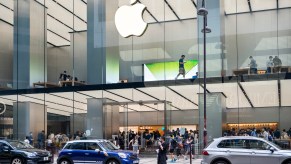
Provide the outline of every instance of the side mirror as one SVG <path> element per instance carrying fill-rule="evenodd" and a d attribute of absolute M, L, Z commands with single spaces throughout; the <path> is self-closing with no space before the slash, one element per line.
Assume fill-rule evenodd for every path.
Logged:
<path fill-rule="evenodd" d="M 270 149 L 268 149 L 272 152 L 270 153 L 274 153 L 275 149 L 274 147 L 270 147 Z"/>
<path fill-rule="evenodd" d="M 98 154 L 100 151 L 100 149 L 95 149 L 95 150 Z"/>

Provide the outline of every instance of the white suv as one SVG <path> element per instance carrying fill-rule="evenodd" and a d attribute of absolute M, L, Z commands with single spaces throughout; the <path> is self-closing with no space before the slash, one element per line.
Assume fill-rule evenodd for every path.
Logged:
<path fill-rule="evenodd" d="M 265 140 L 262 138 L 253 137 L 249 136 L 234 136 L 230 137 L 223 137 L 217 138 L 211 143 L 202 151 L 203 159 L 200 164 L 291 164 L 291 150 L 282 150 L 280 147 L 273 143 Z"/>

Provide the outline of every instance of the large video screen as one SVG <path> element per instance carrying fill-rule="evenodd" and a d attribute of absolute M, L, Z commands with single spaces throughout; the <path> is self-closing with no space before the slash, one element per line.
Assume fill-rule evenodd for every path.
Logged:
<path fill-rule="evenodd" d="M 152 63 L 144 64 L 144 81 L 150 81 L 169 80 L 174 80 L 178 74 L 179 72 L 179 62 L 177 61 L 173 61 L 175 62 L 168 62 Z M 195 77 L 197 72 L 198 72 L 198 60 L 185 60 L 186 63 L 184 64 L 185 72 L 185 79 L 189 79 Z M 177 78 L 179 79 L 183 79 L 183 76 L 181 75 Z"/>

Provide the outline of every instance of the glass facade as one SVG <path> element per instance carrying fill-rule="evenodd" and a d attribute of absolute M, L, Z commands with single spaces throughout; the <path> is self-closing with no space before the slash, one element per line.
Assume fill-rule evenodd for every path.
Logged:
<path fill-rule="evenodd" d="M 24 139 L 31 131 L 36 142 L 38 133 L 44 129 L 46 135 L 61 133 L 73 138 L 83 132 L 88 137 L 113 139 L 122 132 L 127 133 L 131 130 L 142 135 L 146 135 L 145 131 L 155 134 L 159 133 L 162 135 L 178 128 L 183 135 L 185 130 L 202 132 L 204 127 L 204 64 L 204 46 L 206 46 L 206 119 L 208 139 L 233 133 L 240 134 L 245 130 L 256 128 L 260 130 L 264 128 L 284 130 L 291 128 L 291 122 L 289 118 L 291 114 L 290 88 L 291 62 L 291 2 L 287 0 L 253 0 L 249 3 L 244 0 L 233 0 L 205 1 L 205 6 L 208 10 L 207 25 L 212 31 L 206 34 L 206 44 L 204 44 L 203 17 L 196 14 L 202 4 L 202 0 L 141 0 L 131 5 L 129 0 L 38 0 L 30 1 L 16 0 L 12 1 L 0 0 L 0 107 L 2 111 L 0 117 L 0 137 L 7 138 Z M 124 18 L 115 15 L 118 10 L 122 10 L 125 6 L 129 6 Z M 185 76 L 179 75 L 181 62 L 184 67 Z M 147 24 L 145 31 L 139 23 L 142 18 Z M 127 28 L 118 30 L 116 23 L 117 21 Z M 137 29 L 141 29 L 141 36 L 132 36 Z M 135 7 L 144 5 L 146 9 L 138 11 Z M 122 31 L 130 36 L 125 38 L 121 36 Z M 178 60 L 185 54 L 185 63 Z M 200 137 L 199 143 L 202 142 L 203 133 L 199 133 Z M 123 136 L 127 142 L 129 134 Z M 129 148 L 125 141 L 124 148 Z M 140 143 L 145 147 L 147 142 Z"/>

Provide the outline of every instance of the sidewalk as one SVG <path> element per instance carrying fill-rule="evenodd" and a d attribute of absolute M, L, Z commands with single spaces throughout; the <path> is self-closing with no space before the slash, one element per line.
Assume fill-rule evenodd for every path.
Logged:
<path fill-rule="evenodd" d="M 140 158 L 140 163 L 138 164 L 155 164 L 157 163 L 157 159 L 155 158 L 142 158 L 141 160 Z M 168 159 L 167 163 L 180 164 L 190 164 L 190 159 L 186 160 L 182 159 L 178 160 L 176 162 L 172 162 L 169 160 Z M 201 163 L 201 159 L 192 159 L 192 164 L 199 164 Z"/>
<path fill-rule="evenodd" d="M 142 158 L 141 157 L 140 162 L 139 164 L 155 164 L 157 163 L 157 159 L 155 158 Z M 184 164 L 190 164 L 190 159 L 186 160 L 185 159 L 182 159 L 178 160 L 176 162 L 172 162 L 169 160 L 168 159 L 167 163 Z M 192 164 L 199 164 L 201 163 L 201 159 L 192 159 Z M 57 158 L 57 156 L 55 156 L 55 160 L 54 164 L 57 164 L 56 160 Z"/>

